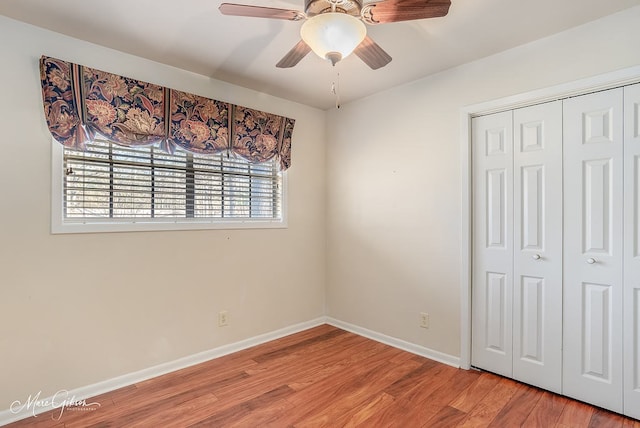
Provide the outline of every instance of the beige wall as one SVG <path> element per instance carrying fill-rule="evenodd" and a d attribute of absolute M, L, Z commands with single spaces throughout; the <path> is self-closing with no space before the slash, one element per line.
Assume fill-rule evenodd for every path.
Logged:
<path fill-rule="evenodd" d="M 460 356 L 460 237 L 461 197 L 459 131 L 460 110 L 464 106 L 542 88 L 640 64 L 640 6 L 545 39 L 399 87 L 349 104 L 330 112 L 327 148 L 327 315 L 381 333 L 454 356 Z M 430 314 L 430 330 L 419 328 L 419 314 L 422 310 Z"/>
<path fill-rule="evenodd" d="M 460 202 L 459 115 L 462 106 L 536 89 L 639 64 L 640 7 L 588 25 L 343 106 L 328 114 L 326 137 L 324 112 L 27 26 L 1 17 L 0 120 L 3 147 L 0 163 L 0 409 L 7 409 L 11 402 L 42 390 L 43 398 L 62 388 L 77 388 L 318 317 L 326 315 L 455 356 L 459 355 Z M 250 230 L 53 235 L 49 234 L 51 141 L 42 114 L 37 62 L 42 53 L 159 84 L 296 118 L 292 167 L 289 173 L 289 228 L 280 230 Z M 231 326 L 219 330 L 215 315 L 223 308 L 230 312 Z M 420 310 L 431 314 L 431 329 L 425 330 L 418 327 Z"/>
<path fill-rule="evenodd" d="M 1 132 L 0 180 L 0 409 L 8 409 L 13 400 L 24 400 L 42 390 L 42 399 L 63 388 L 70 390 L 313 319 L 324 314 L 325 256 L 325 112 L 82 42 L 0 17 L 1 64 L 0 69 L 0 126 Z M 42 53 L 135 78 L 295 118 L 293 165 L 289 173 L 289 225 L 288 229 L 50 235 L 51 139 L 44 121 L 39 83 L 38 60 Z M 217 328 L 217 312 L 222 309 L 229 310 L 230 326 Z"/>

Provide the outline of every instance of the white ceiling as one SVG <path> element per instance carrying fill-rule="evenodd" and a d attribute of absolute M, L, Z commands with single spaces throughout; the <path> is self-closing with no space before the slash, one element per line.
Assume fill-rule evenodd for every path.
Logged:
<path fill-rule="evenodd" d="M 274 66 L 298 41 L 301 22 L 225 16 L 217 11 L 222 0 L 0 0 L 0 14 L 77 38 L 269 94 L 323 109 L 331 108 L 336 103 L 330 87 L 339 71 L 341 99 L 343 103 L 532 41 L 640 4 L 640 0 L 453 0 L 449 14 L 443 18 L 370 26 L 367 33 L 394 58 L 386 67 L 373 71 L 353 55 L 345 59 L 335 67 L 311 53 L 292 69 L 279 69 Z M 302 10 L 304 0 L 226 0 L 230 2 Z"/>

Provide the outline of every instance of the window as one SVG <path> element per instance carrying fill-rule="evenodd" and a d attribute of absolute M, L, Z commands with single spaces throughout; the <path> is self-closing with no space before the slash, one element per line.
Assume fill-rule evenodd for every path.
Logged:
<path fill-rule="evenodd" d="M 53 233 L 109 231 L 255 227 L 284 227 L 283 204 L 284 174 L 279 173 L 277 158 L 261 164 L 251 164 L 239 157 L 225 153 L 214 155 L 202 155 L 179 151 L 171 155 L 154 147 L 125 147 L 99 140 L 87 144 L 87 151 L 82 152 L 63 147 L 55 142 L 54 164 Z"/>

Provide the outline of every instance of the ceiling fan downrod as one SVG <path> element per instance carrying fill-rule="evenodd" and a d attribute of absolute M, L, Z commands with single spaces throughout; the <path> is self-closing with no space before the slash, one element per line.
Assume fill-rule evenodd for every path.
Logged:
<path fill-rule="evenodd" d="M 362 5 L 362 0 L 305 0 L 305 5 L 304 9 L 305 13 L 308 18 L 325 13 L 332 12 L 340 12 L 359 18 L 361 13 Z"/>

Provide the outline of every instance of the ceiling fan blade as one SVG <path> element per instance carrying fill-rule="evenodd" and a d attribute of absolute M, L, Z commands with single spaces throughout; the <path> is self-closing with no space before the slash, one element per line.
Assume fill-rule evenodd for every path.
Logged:
<path fill-rule="evenodd" d="M 281 68 L 290 68 L 295 66 L 303 58 L 312 50 L 302 39 L 276 64 L 276 67 Z"/>
<path fill-rule="evenodd" d="M 375 70 L 385 66 L 392 60 L 392 57 L 386 52 L 374 41 L 369 36 L 368 35 L 354 51 L 355 54 L 372 69 Z"/>
<path fill-rule="evenodd" d="M 369 24 L 376 24 L 441 17 L 447 15 L 451 4 L 451 0 L 387 0 L 365 5 L 362 9 L 362 16 L 364 21 Z"/>
<path fill-rule="evenodd" d="M 222 3 L 219 8 L 220 12 L 225 15 L 252 17 L 278 19 L 296 21 L 301 20 L 306 18 L 306 15 L 302 12 L 295 10 L 291 10 L 265 7 L 227 3 Z"/>

